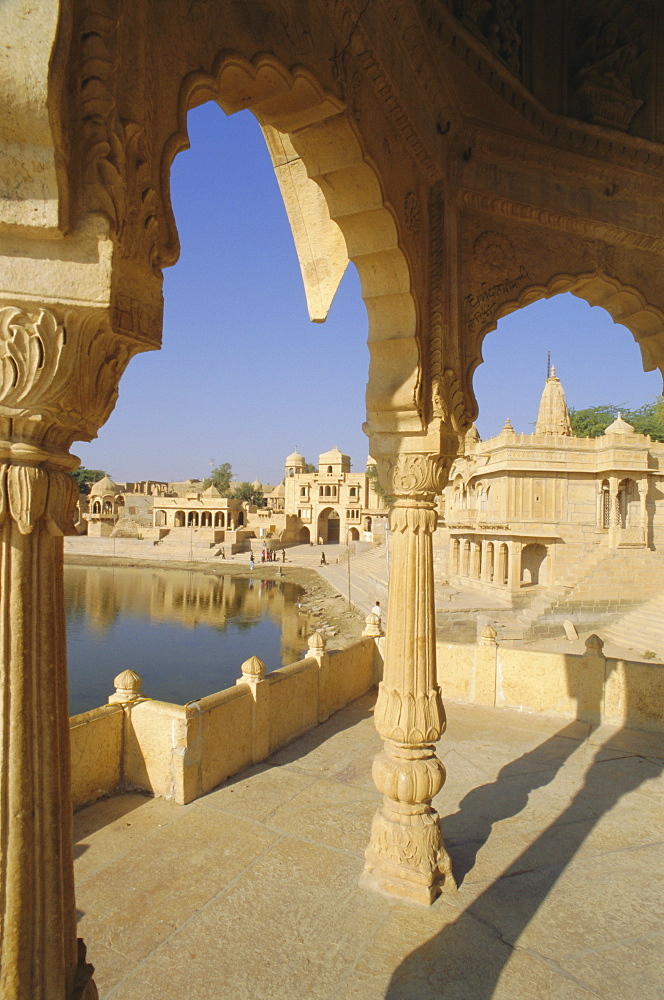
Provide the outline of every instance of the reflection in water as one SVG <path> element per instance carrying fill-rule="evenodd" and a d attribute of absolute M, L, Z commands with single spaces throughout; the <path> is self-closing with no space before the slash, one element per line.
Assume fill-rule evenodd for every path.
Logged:
<path fill-rule="evenodd" d="M 136 669 L 143 677 L 145 694 L 156 699 L 184 703 L 230 686 L 239 678 L 241 663 L 253 654 L 265 661 L 268 671 L 299 659 L 306 650 L 306 619 L 298 613 L 297 603 L 302 592 L 298 586 L 281 581 L 239 578 L 178 570 L 161 570 L 87 566 L 65 566 L 65 595 L 71 715 L 104 704 L 113 690 L 113 678 L 124 668 Z"/>

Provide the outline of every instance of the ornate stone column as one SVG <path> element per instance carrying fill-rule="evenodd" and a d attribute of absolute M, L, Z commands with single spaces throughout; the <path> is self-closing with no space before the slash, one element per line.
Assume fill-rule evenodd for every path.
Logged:
<path fill-rule="evenodd" d="M 443 843 L 438 814 L 430 802 L 445 782 L 445 769 L 433 750 L 445 727 L 445 716 L 436 671 L 436 650 L 432 539 L 437 519 L 434 497 L 440 493 L 445 480 L 445 467 L 437 455 L 405 454 L 389 459 L 377 458 L 381 482 L 396 499 L 390 513 L 391 560 L 384 671 L 375 712 L 376 725 L 385 747 L 373 763 L 373 777 L 384 801 L 374 818 L 362 884 L 428 905 L 444 887 L 455 887 L 449 859 Z"/>
<path fill-rule="evenodd" d="M 90 1000 L 98 996 L 81 941 L 77 943 L 73 875 L 68 709 L 63 584 L 63 535 L 72 530 L 78 490 L 67 472 L 78 465 L 68 450 L 74 438 L 92 438 L 117 399 L 117 381 L 133 351 L 128 342 L 113 334 L 101 309 L 72 310 L 55 315 L 51 308 L 0 304 L 0 728 L 0 996 L 7 1000 Z"/>

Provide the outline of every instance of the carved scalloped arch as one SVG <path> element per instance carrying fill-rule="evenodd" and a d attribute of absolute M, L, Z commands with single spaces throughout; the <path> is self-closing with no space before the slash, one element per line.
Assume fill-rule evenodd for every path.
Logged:
<path fill-rule="evenodd" d="M 169 170 L 177 153 L 188 148 L 187 111 L 209 100 L 215 100 L 227 115 L 248 108 L 260 122 L 288 135 L 307 172 L 323 191 L 330 217 L 342 230 L 349 258 L 358 268 L 369 324 L 370 373 L 367 394 L 369 432 L 403 430 L 421 431 L 422 423 L 417 401 L 421 362 L 417 337 L 418 311 L 412 289 L 409 263 L 400 245 L 395 213 L 386 201 L 378 172 L 364 151 L 357 128 L 338 99 L 325 91 L 308 69 L 298 66 L 288 70 L 271 55 L 259 54 L 251 61 L 225 50 L 218 55 L 211 72 L 193 71 L 181 82 L 177 114 L 178 127 L 165 144 L 161 160 L 160 175 L 168 232 L 165 252 L 159 262 L 164 267 L 174 263 L 180 250 L 170 200 Z"/>
<path fill-rule="evenodd" d="M 484 360 L 481 349 L 484 337 L 496 328 L 498 321 L 505 316 L 541 299 L 547 299 L 564 292 L 569 292 L 583 299 L 592 306 L 599 306 L 605 309 L 616 323 L 620 323 L 630 330 L 641 351 L 644 371 L 659 369 L 664 379 L 664 311 L 650 304 L 639 290 L 605 274 L 594 271 L 575 275 L 564 273 L 554 275 L 547 285 L 535 284 L 523 288 L 518 297 L 501 305 L 491 323 L 485 327 L 477 337 L 474 345 L 473 356 L 468 365 L 467 378 L 472 400 L 476 408 L 476 402 L 472 386 L 473 373 Z"/>

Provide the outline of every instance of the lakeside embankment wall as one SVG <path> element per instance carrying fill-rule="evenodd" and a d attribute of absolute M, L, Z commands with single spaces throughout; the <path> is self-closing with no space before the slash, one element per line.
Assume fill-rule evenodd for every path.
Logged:
<path fill-rule="evenodd" d="M 307 658 L 265 674 L 260 672 L 255 657 L 242 666 L 244 670 L 258 669 L 259 673 L 244 672 L 235 686 L 182 706 L 127 694 L 126 699 L 70 718 L 74 808 L 124 788 L 139 789 L 185 804 L 206 793 L 227 778 L 263 760 L 371 689 L 382 674 L 382 638 L 365 637 L 344 649 L 326 652 L 321 638 L 315 632 Z"/>
<path fill-rule="evenodd" d="M 139 697 L 101 707 L 71 718 L 73 796 L 76 809 L 103 795 L 129 788 L 140 789 L 185 804 L 208 792 L 229 777 L 261 761 L 372 688 L 381 677 L 383 638 L 366 637 L 345 649 L 330 652 L 310 647 L 308 657 L 266 675 L 245 673 L 235 686 L 182 706 Z M 476 644 L 438 644 L 438 671 L 444 700 L 517 709 L 599 724 L 659 731 L 664 730 L 664 666 L 605 657 L 597 637 L 589 637 L 584 655 L 503 648 L 493 640 L 482 639 Z"/>

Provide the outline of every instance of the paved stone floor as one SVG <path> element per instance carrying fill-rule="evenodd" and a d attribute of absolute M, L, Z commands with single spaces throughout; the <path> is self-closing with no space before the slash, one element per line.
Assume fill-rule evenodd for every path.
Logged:
<path fill-rule="evenodd" d="M 592 732 L 586 724 L 507 710 L 448 705 L 449 727 L 439 746 L 449 776 L 437 801 L 460 889 L 427 908 L 393 901 L 357 887 L 371 820 L 378 798 L 370 778 L 370 761 L 378 749 L 370 697 L 361 699 L 300 740 L 186 808 L 131 794 L 100 801 L 76 815 L 76 875 L 80 924 L 103 1000 L 437 1000 L 655 1000 L 664 997 L 664 833 L 664 738 L 656 735 L 603 727 Z"/>

